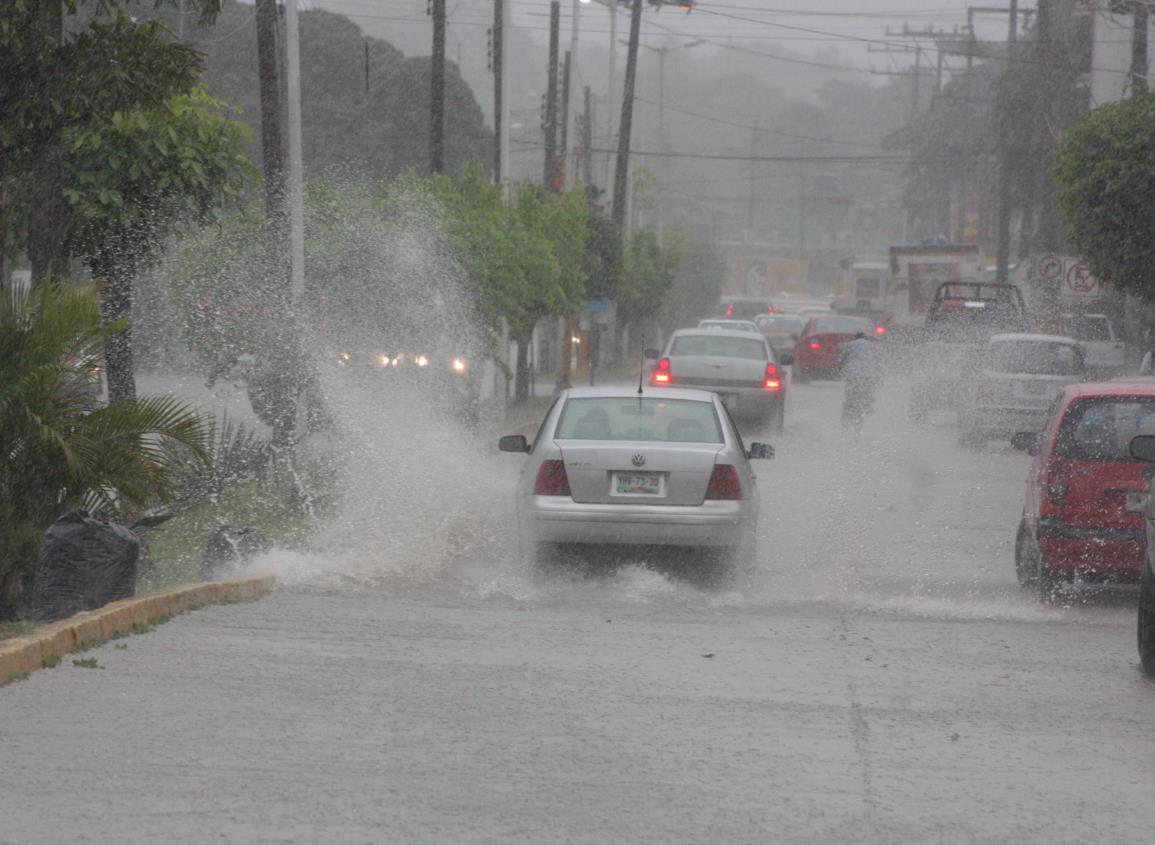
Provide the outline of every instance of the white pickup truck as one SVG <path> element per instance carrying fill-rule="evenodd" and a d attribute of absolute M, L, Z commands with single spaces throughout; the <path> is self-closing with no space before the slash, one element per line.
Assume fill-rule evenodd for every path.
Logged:
<path fill-rule="evenodd" d="M 1107 315 L 1093 313 L 1065 314 L 1064 319 L 1067 335 L 1078 341 L 1084 350 L 1085 363 L 1089 372 L 1101 377 L 1117 375 L 1125 368 L 1126 362 L 1125 345 L 1116 333 L 1113 324 Z"/>

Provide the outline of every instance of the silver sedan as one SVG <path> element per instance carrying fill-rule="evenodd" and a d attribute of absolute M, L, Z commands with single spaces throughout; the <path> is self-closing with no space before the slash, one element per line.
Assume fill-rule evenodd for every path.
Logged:
<path fill-rule="evenodd" d="M 557 544 L 697 547 L 721 552 L 713 556 L 729 566 L 751 555 L 759 512 L 758 492 L 749 459 L 772 457 L 773 449 L 757 442 L 747 447 L 717 394 L 693 389 L 574 388 L 560 393 L 531 444 L 520 434 L 501 438 L 501 451 L 528 453 L 517 490 L 517 515 L 524 548 L 533 552 L 536 560 L 547 559 Z"/>

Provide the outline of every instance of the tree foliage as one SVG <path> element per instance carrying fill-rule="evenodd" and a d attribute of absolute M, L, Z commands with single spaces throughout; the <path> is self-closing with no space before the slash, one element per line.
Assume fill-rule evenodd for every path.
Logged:
<path fill-rule="evenodd" d="M 5 446 L 0 452 L 0 619 L 12 618 L 20 611 L 20 581 L 28 574 L 41 545 L 43 532 L 64 512 L 79 505 L 111 514 L 165 500 L 173 493 L 165 445 L 178 442 L 202 460 L 208 457 L 208 429 L 199 416 L 171 398 L 150 398 L 101 407 L 92 381 L 107 339 L 120 326 L 101 322 L 98 294 L 93 287 L 46 286 L 29 293 L 11 290 L 0 293 L 0 442 Z"/>
<path fill-rule="evenodd" d="M 1155 207 L 1155 94 L 1146 93 L 1094 110 L 1065 134 L 1056 151 L 1054 173 L 1060 185 L 1056 199 L 1064 217 L 1068 239 L 1076 252 L 1087 260 L 1094 275 L 1104 283 L 1155 300 L 1155 241 L 1151 234 Z"/>

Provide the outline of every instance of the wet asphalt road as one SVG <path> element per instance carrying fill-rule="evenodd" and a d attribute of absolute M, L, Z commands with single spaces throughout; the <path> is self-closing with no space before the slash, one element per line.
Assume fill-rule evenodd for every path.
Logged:
<path fill-rule="evenodd" d="M 441 493 L 446 520 L 403 519 L 409 545 L 374 540 L 324 555 L 280 555 L 285 588 L 259 603 L 210 608 L 91 652 L 103 669 L 62 665 L 0 690 L 0 842 L 151 841 L 364 842 L 1150 842 L 1155 823 L 1155 687 L 1137 673 L 1132 593 L 1072 594 L 1069 607 L 1041 607 L 1015 585 L 1010 555 L 1026 459 L 998 446 L 978 455 L 959 450 L 946 416 L 922 430 L 904 423 L 900 394 L 888 395 L 860 438 L 845 438 L 837 427 L 839 385 L 794 387 L 777 460 L 759 469 L 764 511 L 758 570 L 749 582 L 715 590 L 639 564 L 574 580 L 535 581 L 511 563 L 503 535 L 515 456 L 487 457 L 469 471 L 460 502 Z"/>

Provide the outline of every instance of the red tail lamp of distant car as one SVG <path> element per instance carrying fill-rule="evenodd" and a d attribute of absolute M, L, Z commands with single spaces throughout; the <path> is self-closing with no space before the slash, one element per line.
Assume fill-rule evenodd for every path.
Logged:
<path fill-rule="evenodd" d="M 538 470 L 533 489 L 534 495 L 553 496 L 570 496 L 571 492 L 564 464 L 561 460 L 544 460 Z"/>
<path fill-rule="evenodd" d="M 881 336 L 887 333 L 887 329 L 885 325 L 880 324 L 876 325 L 874 331 L 876 335 Z"/>
<path fill-rule="evenodd" d="M 809 348 L 816 351 L 821 349 L 821 343 L 817 340 L 811 340 L 809 343 Z"/>
<path fill-rule="evenodd" d="M 668 385 L 672 383 L 672 378 L 671 367 L 669 358 L 661 358 L 658 362 L 652 376 L 652 383 L 655 385 Z"/>
<path fill-rule="evenodd" d="M 710 477 L 705 497 L 708 500 L 738 500 L 742 498 L 742 487 L 736 468 L 731 465 L 720 464 L 715 466 Z"/>
<path fill-rule="evenodd" d="M 733 302 L 727 305 L 725 312 L 725 316 L 730 317 L 734 316 L 734 307 Z"/>
<path fill-rule="evenodd" d="M 781 389 L 781 374 L 777 365 L 773 363 L 767 364 L 764 382 L 764 388 L 771 390 L 777 390 Z"/>

